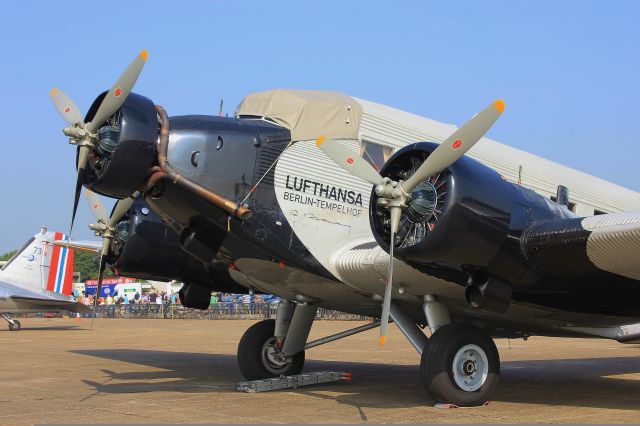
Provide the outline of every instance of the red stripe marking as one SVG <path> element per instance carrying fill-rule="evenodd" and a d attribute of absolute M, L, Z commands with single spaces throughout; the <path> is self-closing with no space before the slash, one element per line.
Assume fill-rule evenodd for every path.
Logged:
<path fill-rule="evenodd" d="M 49 265 L 49 270 L 47 284 L 47 290 L 51 291 L 55 291 L 55 286 L 57 274 L 57 267 L 61 252 L 61 247 L 53 245 L 53 248 Z M 59 232 L 55 232 L 54 237 L 54 241 L 61 239 L 63 234 Z"/>

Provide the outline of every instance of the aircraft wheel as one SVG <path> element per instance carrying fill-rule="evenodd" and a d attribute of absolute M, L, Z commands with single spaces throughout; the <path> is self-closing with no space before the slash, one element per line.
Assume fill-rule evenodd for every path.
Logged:
<path fill-rule="evenodd" d="M 305 352 L 303 351 L 295 355 L 289 360 L 283 360 L 278 357 L 279 352 L 275 346 L 276 339 L 274 335 L 275 327 L 275 320 L 270 319 L 258 322 L 249 328 L 242 337 L 238 346 L 237 359 L 239 367 L 243 376 L 248 380 L 256 380 L 276 377 L 280 375 L 292 375 L 299 374 L 302 370 L 305 359 Z"/>
<path fill-rule="evenodd" d="M 432 336 L 428 345 L 422 355 L 420 372 L 423 384 L 434 400 L 440 403 L 450 403 L 459 406 L 478 406 L 483 404 L 488 400 L 496 385 L 499 377 L 500 365 L 499 355 L 495 344 L 489 335 L 479 328 L 470 325 L 454 324 L 449 324 L 438 329 Z"/>
<path fill-rule="evenodd" d="M 21 327 L 21 323 L 17 320 L 13 320 L 13 322 L 9 322 L 8 325 L 10 331 L 19 331 Z"/>

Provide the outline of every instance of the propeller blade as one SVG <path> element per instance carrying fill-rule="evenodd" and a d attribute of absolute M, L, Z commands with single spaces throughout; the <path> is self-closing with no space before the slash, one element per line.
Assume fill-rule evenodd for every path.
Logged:
<path fill-rule="evenodd" d="M 346 147 L 332 140 L 326 140 L 325 136 L 321 136 L 316 140 L 316 145 L 337 164 L 349 173 L 375 185 L 380 184 L 384 178 L 364 159 Z"/>
<path fill-rule="evenodd" d="M 97 306 L 103 279 L 105 268 L 106 270 L 106 256 L 109 250 L 110 242 L 110 238 L 104 238 L 101 252 L 100 261 L 98 281 L 95 295 L 94 296 L 94 303 L 93 305 L 94 315 L 91 322 L 91 328 L 92 328 L 94 320 L 97 314 Z"/>
<path fill-rule="evenodd" d="M 138 194 L 137 192 L 131 196 L 127 198 L 119 200 L 117 202 L 107 224 L 110 228 L 114 227 L 121 218 L 126 214 L 133 204 Z"/>
<path fill-rule="evenodd" d="M 71 235 L 74 223 L 83 182 L 84 180 L 84 175 L 88 158 L 89 150 L 88 146 L 83 145 L 79 147 L 78 162 L 78 170 L 76 183 L 76 187 L 74 197 L 74 201 L 72 213 L 72 218 L 69 233 Z"/>
<path fill-rule="evenodd" d="M 85 196 L 91 211 L 94 217 L 99 221 L 106 223 L 108 219 L 104 206 L 98 195 L 91 191 L 88 188 L 85 192 Z"/>
<path fill-rule="evenodd" d="M 387 281 L 384 294 L 382 314 L 381 313 L 380 334 L 379 341 L 380 345 L 385 345 L 389 319 L 393 280 L 394 254 L 395 236 L 397 232 L 401 216 L 401 208 L 397 206 L 392 206 L 390 209 L 390 254 Z"/>
<path fill-rule="evenodd" d="M 95 133 L 106 120 L 119 110 L 122 105 L 133 88 L 147 59 L 147 51 L 143 50 L 122 74 L 103 99 L 91 123 L 87 123 L 87 128 L 91 133 Z"/>
<path fill-rule="evenodd" d="M 414 174 L 402 184 L 402 188 L 406 193 L 410 193 L 419 183 L 440 172 L 448 167 L 461 157 L 480 140 L 491 127 L 503 112 L 506 104 L 501 100 L 497 100 L 477 114 L 468 121 L 438 146 L 431 154 Z"/>
<path fill-rule="evenodd" d="M 72 100 L 64 93 L 56 88 L 55 88 L 50 92 L 50 96 L 56 109 L 60 115 L 65 121 L 73 126 L 78 123 L 82 124 L 84 123 L 83 116 L 78 108 Z"/>

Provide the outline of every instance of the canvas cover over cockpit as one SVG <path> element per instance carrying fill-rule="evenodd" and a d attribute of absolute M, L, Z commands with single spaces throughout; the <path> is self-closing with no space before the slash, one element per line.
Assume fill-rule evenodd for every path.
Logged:
<path fill-rule="evenodd" d="M 362 106 L 353 98 L 339 92 L 306 90 L 277 89 L 271 91 L 259 92 L 248 95 L 239 105 L 235 111 L 236 116 L 250 116 L 265 117 L 290 130 L 293 141 L 304 140 L 313 140 L 322 135 L 328 138 L 337 139 L 359 139 L 359 131 L 362 114 Z"/>

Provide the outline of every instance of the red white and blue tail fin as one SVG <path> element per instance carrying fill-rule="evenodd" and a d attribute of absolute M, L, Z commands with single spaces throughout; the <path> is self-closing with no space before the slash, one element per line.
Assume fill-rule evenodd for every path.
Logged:
<path fill-rule="evenodd" d="M 46 289 L 52 292 L 56 292 L 68 296 L 72 293 L 74 260 L 74 250 L 67 247 L 63 247 L 51 244 L 48 244 L 47 249 L 50 253 L 50 258 L 48 276 L 46 284 Z M 53 241 L 62 240 L 69 240 L 68 235 L 56 231 L 53 237 Z"/>

